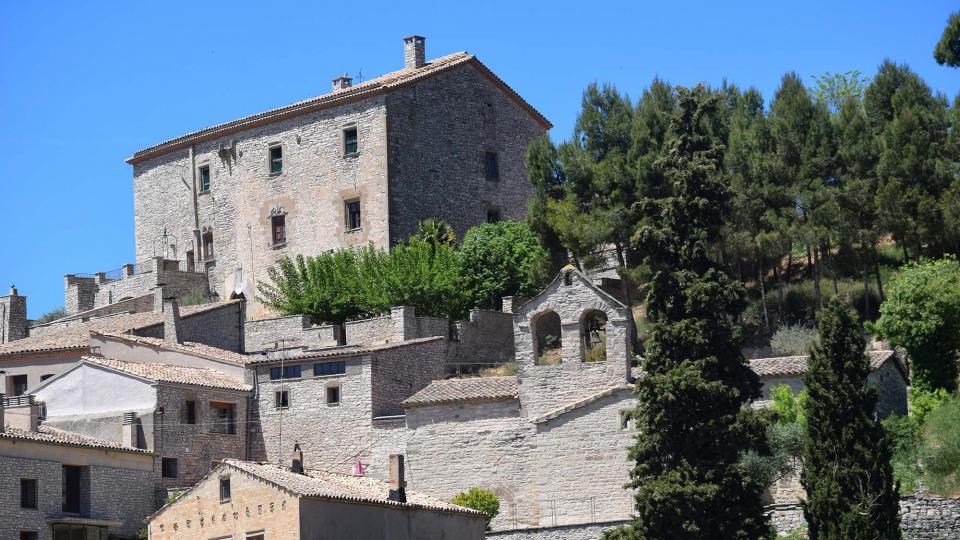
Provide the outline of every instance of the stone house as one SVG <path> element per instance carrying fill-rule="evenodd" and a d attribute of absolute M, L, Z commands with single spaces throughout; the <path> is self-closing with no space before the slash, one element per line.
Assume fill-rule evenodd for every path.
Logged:
<path fill-rule="evenodd" d="M 631 358 L 628 353 L 627 308 L 571 267 L 566 267 L 545 290 L 513 311 L 518 376 L 512 377 L 469 378 L 437 381 L 405 401 L 406 445 L 414 488 L 445 498 L 475 486 L 493 490 L 501 499 L 501 514 L 494 522 L 494 528 L 504 529 L 593 523 L 628 518 L 632 508 L 632 495 L 621 487 L 629 480 L 626 450 L 636 432 L 623 414 L 636 405 L 632 392 Z"/>
<path fill-rule="evenodd" d="M 130 333 L 138 336 L 164 338 L 164 312 L 160 309 L 154 310 L 152 301 L 149 311 L 112 314 L 100 317 L 66 319 L 44 326 L 31 328 L 28 336 L 0 345 L 0 390 L 11 396 L 25 394 L 43 381 L 72 366 L 91 350 L 90 332 Z M 243 335 L 244 305 L 241 299 L 177 308 L 180 341 L 195 342 L 227 351 L 241 351 L 243 347 Z"/>
<path fill-rule="evenodd" d="M 157 465 L 152 483 L 159 491 L 154 500 L 160 500 L 166 490 L 191 486 L 208 472 L 215 461 L 226 458 L 246 458 L 251 387 L 240 379 L 210 368 L 119 360 L 100 356 L 85 356 L 71 368 L 44 382 L 34 390 L 37 401 L 42 404 L 45 426 L 149 451 L 157 455 Z"/>
<path fill-rule="evenodd" d="M 448 220 L 461 238 L 468 227 L 503 218 L 523 219 L 533 188 L 526 176 L 525 154 L 528 144 L 552 127 L 547 120 L 473 55 L 461 51 L 427 61 L 423 36 L 405 37 L 403 69 L 355 84 L 349 76 L 335 78 L 330 93 L 183 135 L 139 151 L 127 160 L 133 167 L 137 261 L 158 257 L 181 260 L 186 267 L 208 272 L 210 288 L 224 298 L 243 290 L 251 301 L 251 319 L 270 315 L 254 301 L 255 281 L 266 277 L 266 269 L 286 255 L 315 255 L 328 250 L 371 243 L 384 248 L 406 239 L 423 219 L 433 217 Z"/>
<path fill-rule="evenodd" d="M 293 458 L 291 468 L 267 463 L 225 460 L 182 497 L 162 508 L 149 519 L 149 539 L 166 540 L 205 538 L 260 540 L 274 539 L 295 540 L 301 539 L 408 540 L 444 539 L 477 540 L 484 538 L 485 516 L 479 512 L 457 506 L 419 493 L 406 491 L 403 481 L 402 456 L 393 456 L 390 469 L 396 474 L 389 483 L 374 479 L 333 473 L 320 469 L 303 468 L 302 459 Z"/>
<path fill-rule="evenodd" d="M 2 403 L 0 407 L 0 494 L 0 540 L 56 540 L 78 538 L 104 540 L 117 537 L 132 539 L 143 526 L 142 520 L 155 509 L 154 476 L 154 454 L 148 450 L 70 433 L 40 425 L 37 405 L 29 397 L 2 398 Z"/>
<path fill-rule="evenodd" d="M 277 463 L 286 458 L 286 447 L 297 441 L 312 464 L 333 472 L 349 472 L 360 466 L 365 474 L 386 478 L 386 455 L 403 452 L 405 430 L 401 403 L 436 379 L 444 378 L 444 341 L 442 337 L 428 337 L 361 347 L 340 347 L 289 356 L 284 352 L 254 358 L 248 363 L 256 390 L 257 422 L 260 432 L 253 440 L 253 457 Z"/>

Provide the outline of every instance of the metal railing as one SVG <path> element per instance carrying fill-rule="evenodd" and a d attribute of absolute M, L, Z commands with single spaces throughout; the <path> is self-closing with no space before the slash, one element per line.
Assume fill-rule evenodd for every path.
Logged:
<path fill-rule="evenodd" d="M 35 396 L 26 394 L 18 396 L 4 397 L 2 400 L 4 408 L 33 405 L 35 404 Z"/>

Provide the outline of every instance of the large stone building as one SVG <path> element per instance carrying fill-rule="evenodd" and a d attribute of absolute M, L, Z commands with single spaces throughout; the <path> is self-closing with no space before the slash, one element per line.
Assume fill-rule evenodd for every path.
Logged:
<path fill-rule="evenodd" d="M 334 79 L 331 93 L 183 135 L 137 152 L 127 160 L 134 168 L 136 254 L 138 262 L 161 256 L 182 261 L 182 270 L 206 270 L 211 289 L 224 298 L 243 290 L 252 304 L 255 284 L 275 261 L 286 255 L 313 255 L 332 249 L 371 243 L 384 247 L 406 239 L 424 218 L 445 218 L 461 236 L 468 227 L 492 220 L 523 217 L 533 188 L 526 176 L 525 155 L 528 144 L 551 127 L 548 121 L 475 57 L 463 51 L 426 61 L 424 37 L 412 36 L 404 39 L 403 69 L 355 84 L 347 75 Z M 257 319 L 266 314 L 253 304 L 247 314 Z"/>

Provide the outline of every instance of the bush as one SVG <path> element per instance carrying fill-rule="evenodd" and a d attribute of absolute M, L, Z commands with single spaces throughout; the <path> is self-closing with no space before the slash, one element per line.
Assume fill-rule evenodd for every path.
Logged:
<path fill-rule="evenodd" d="M 771 388 L 772 409 L 777 415 L 776 421 L 780 424 L 797 424 L 802 427 L 806 426 L 805 408 L 808 398 L 808 394 L 805 389 L 794 395 L 792 388 L 789 385 L 783 384 Z"/>
<path fill-rule="evenodd" d="M 951 399 L 929 413 L 924 430 L 921 459 L 927 487 L 932 492 L 945 497 L 955 497 L 960 495 L 960 400 Z"/>
<path fill-rule="evenodd" d="M 802 325 L 790 325 L 779 328 L 774 334 L 771 339 L 770 345 L 775 353 L 786 356 L 791 356 L 806 355 L 811 345 L 817 338 L 817 333 L 816 329 L 810 326 Z"/>
<path fill-rule="evenodd" d="M 891 464 L 895 480 L 900 484 L 900 493 L 911 493 L 916 491 L 920 486 L 921 471 L 918 464 L 922 425 L 915 416 L 904 416 L 892 415 L 881 422 L 889 435 L 892 446 Z"/>
<path fill-rule="evenodd" d="M 200 305 L 210 303 L 213 301 L 210 295 L 209 291 L 201 289 L 194 289 L 179 299 L 179 304 L 182 306 Z"/>
<path fill-rule="evenodd" d="M 532 231 L 523 223 L 515 221 L 500 221 L 502 222 L 484 224 L 467 231 L 461 247 L 462 265 L 462 282 L 464 291 L 473 306 L 491 309 L 500 309 L 503 296 L 529 296 L 537 293 L 550 276 L 549 256 Z"/>
<path fill-rule="evenodd" d="M 950 399 L 950 395 L 945 390 L 941 388 L 934 391 L 930 391 L 919 385 L 914 385 L 909 389 L 910 407 L 910 412 L 912 417 L 916 419 L 918 426 L 923 426 L 927 415 L 938 408 Z"/>
<path fill-rule="evenodd" d="M 34 323 L 40 325 L 48 323 L 59 319 L 67 316 L 67 313 L 64 307 L 59 307 L 45 313 L 35 320 Z"/>
<path fill-rule="evenodd" d="M 490 490 L 474 487 L 465 492 L 458 493 L 453 497 L 452 502 L 454 504 L 479 511 L 485 513 L 488 517 L 486 526 L 489 531 L 490 527 L 490 522 L 499 514 L 500 504 L 499 498 Z"/>

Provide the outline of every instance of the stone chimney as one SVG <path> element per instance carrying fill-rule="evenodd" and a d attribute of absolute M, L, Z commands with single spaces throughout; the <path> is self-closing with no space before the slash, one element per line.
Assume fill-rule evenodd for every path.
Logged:
<path fill-rule="evenodd" d="M 163 299 L 163 327 L 164 339 L 167 343 L 174 344 L 182 344 L 182 332 L 180 315 L 178 303 L 176 297 L 168 297 Z"/>
<path fill-rule="evenodd" d="M 348 88 L 352 86 L 352 78 L 347 75 L 349 74 L 343 73 L 345 74 L 332 80 L 332 90 L 336 91 Z"/>
<path fill-rule="evenodd" d="M 392 454 L 389 457 L 389 492 L 388 499 L 394 501 L 404 503 L 406 502 L 405 487 L 405 476 L 404 455 Z"/>
<path fill-rule="evenodd" d="M 425 65 L 425 37 L 416 35 L 412 35 L 404 38 L 404 69 L 411 69 L 419 68 Z"/>
<path fill-rule="evenodd" d="M 15 286 L 11 285 L 8 295 L 0 297 L 0 343 L 6 343 L 28 337 L 26 297 L 19 295 Z"/>
<path fill-rule="evenodd" d="M 295 442 L 294 448 L 291 459 L 291 472 L 298 474 L 304 474 L 304 467 L 303 454 L 299 444 Z"/>
<path fill-rule="evenodd" d="M 121 445 L 132 448 L 139 448 L 139 439 L 138 435 L 139 419 L 135 412 L 128 412 L 123 415 L 121 435 Z"/>

